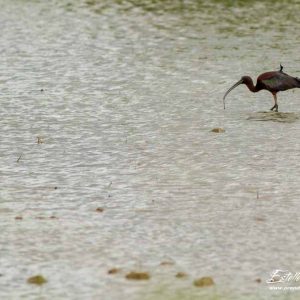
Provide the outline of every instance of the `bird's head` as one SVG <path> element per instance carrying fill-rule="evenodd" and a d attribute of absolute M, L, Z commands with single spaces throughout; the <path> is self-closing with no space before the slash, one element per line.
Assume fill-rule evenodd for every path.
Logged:
<path fill-rule="evenodd" d="M 240 79 L 241 83 L 242 84 L 246 84 L 246 85 L 250 83 L 251 81 L 252 83 L 252 80 L 250 76 L 242 76 L 241 81 Z"/>
<path fill-rule="evenodd" d="M 229 93 L 231 91 L 235 88 L 241 84 L 246 84 L 246 85 L 252 81 L 252 79 L 248 76 L 242 76 L 240 80 L 233 85 L 233 86 L 229 88 L 227 92 L 225 94 L 223 98 L 224 110 L 225 108 L 225 99 L 226 97 Z"/>

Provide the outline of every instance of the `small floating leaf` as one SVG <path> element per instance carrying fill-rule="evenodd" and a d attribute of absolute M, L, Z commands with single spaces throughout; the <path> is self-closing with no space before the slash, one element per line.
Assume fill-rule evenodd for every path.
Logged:
<path fill-rule="evenodd" d="M 37 275 L 35 276 L 30 277 L 27 279 L 27 283 L 39 285 L 42 285 L 48 281 L 41 275 Z"/>
<path fill-rule="evenodd" d="M 99 208 L 96 208 L 96 212 L 103 212 L 104 210 L 105 209 L 101 207 L 97 207 Z"/>
<path fill-rule="evenodd" d="M 210 286 L 214 285 L 214 282 L 212 278 L 210 277 L 201 277 L 203 278 L 196 279 L 194 282 L 194 286 L 199 287 L 203 287 Z"/>
<path fill-rule="evenodd" d="M 15 220 L 23 220 L 23 217 L 21 216 L 17 216 L 16 215 Z"/>
<path fill-rule="evenodd" d="M 144 272 L 135 272 L 133 271 L 129 273 L 125 276 L 127 278 L 125 279 L 134 280 L 148 280 L 150 279 L 150 275 L 148 273 Z"/>

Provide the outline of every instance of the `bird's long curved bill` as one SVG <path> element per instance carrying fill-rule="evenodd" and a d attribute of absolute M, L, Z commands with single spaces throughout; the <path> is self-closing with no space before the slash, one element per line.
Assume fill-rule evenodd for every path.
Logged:
<path fill-rule="evenodd" d="M 239 85 L 242 84 L 242 80 L 239 80 L 238 82 L 233 85 L 233 86 L 229 88 L 227 92 L 225 94 L 223 98 L 223 102 L 224 108 L 225 110 L 225 99 L 226 97 L 230 92 L 231 91 Z"/>

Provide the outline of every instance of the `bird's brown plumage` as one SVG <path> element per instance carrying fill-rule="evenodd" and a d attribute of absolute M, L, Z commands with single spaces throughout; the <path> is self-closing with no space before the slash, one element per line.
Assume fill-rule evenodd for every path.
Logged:
<path fill-rule="evenodd" d="M 256 85 L 258 88 L 267 90 L 271 92 L 276 92 L 283 91 L 294 88 L 299 88 L 300 86 L 300 81 L 297 77 L 293 77 L 281 71 L 276 71 L 274 72 L 269 72 L 261 74 L 257 79 L 257 85 Z"/>

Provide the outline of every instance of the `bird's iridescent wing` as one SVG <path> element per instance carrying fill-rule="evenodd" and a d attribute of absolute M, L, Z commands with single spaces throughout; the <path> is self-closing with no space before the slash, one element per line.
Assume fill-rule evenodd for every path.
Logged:
<path fill-rule="evenodd" d="M 259 75 L 258 81 L 259 83 L 264 85 L 266 89 L 273 91 L 283 91 L 294 88 L 300 86 L 300 82 L 298 79 L 291 76 L 283 72 L 277 71 L 279 72 L 271 72 L 265 73 L 260 76 Z"/>

